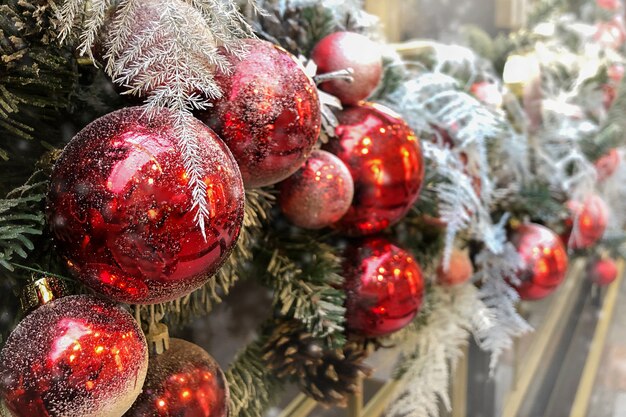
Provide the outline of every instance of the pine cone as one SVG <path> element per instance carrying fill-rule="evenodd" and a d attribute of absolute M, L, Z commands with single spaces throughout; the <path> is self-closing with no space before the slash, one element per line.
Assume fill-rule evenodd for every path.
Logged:
<path fill-rule="evenodd" d="M 302 329 L 302 325 L 296 321 L 286 321 L 276 327 L 265 348 L 263 358 L 279 378 L 293 377 L 303 392 L 322 404 L 337 406 L 346 406 L 349 396 L 357 392 L 358 388 L 357 382 L 359 378 L 369 375 L 370 369 L 362 363 L 367 354 L 364 344 L 357 342 L 348 342 L 344 347 L 333 350 L 325 350 L 321 341 Z"/>

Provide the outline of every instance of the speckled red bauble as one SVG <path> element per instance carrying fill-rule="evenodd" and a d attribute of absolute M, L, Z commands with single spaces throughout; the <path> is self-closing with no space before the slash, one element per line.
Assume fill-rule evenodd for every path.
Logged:
<path fill-rule="evenodd" d="M 321 74 L 346 69 L 353 69 L 353 81 L 338 79 L 324 82 L 319 85 L 321 89 L 339 98 L 342 103 L 348 105 L 355 104 L 369 96 L 379 84 L 382 73 L 382 58 L 379 46 L 363 35 L 351 32 L 336 32 L 325 37 L 315 46 L 311 54 L 311 58 L 317 65 L 317 73 Z"/>
<path fill-rule="evenodd" d="M 107 301 L 85 295 L 78 295 L 58 299 L 36 309 L 23 320 L 10 335 L 0 355 L 0 400 L 10 416 L 31 417 L 70 416 L 93 417 L 118 417 L 128 410 L 141 391 L 148 367 L 148 351 L 145 338 L 138 325 L 129 313 Z"/>
<path fill-rule="evenodd" d="M 170 339 L 169 349 L 163 353 L 150 358 L 147 378 L 141 394 L 129 412 L 124 415 L 128 417 L 161 416 L 208 417 L 226 417 L 228 413 L 228 403 L 229 393 L 224 374 L 214 359 L 199 346 L 180 339 Z"/>
<path fill-rule="evenodd" d="M 417 313 L 423 301 L 424 283 L 420 267 L 412 256 L 404 250 L 394 245 L 384 238 L 369 238 L 369 239 L 355 243 L 347 249 L 344 265 L 344 287 L 346 291 L 346 311 L 347 326 L 350 331 L 369 337 L 379 337 L 395 332 L 410 323 Z"/>
<path fill-rule="evenodd" d="M 299 170 L 280 184 L 279 204 L 284 215 L 296 226 L 309 229 L 317 229 L 329 226 L 339 220 L 349 209 L 353 198 L 354 186 L 350 172 L 344 163 L 334 155 L 322 150 L 315 150 Z"/>
<path fill-rule="evenodd" d="M 52 174 L 47 209 L 47 217 L 55 242 L 70 268 L 80 280 L 95 290 L 117 301 L 140 304 L 172 300 L 189 293 L 206 282 L 228 256 L 237 239 L 243 220 L 244 195 L 243 184 L 235 161 L 227 148 L 212 131 L 199 121 L 192 119 L 190 128 L 198 144 L 198 158 L 204 171 L 200 179 L 206 186 L 206 203 L 209 213 L 205 228 L 206 239 L 197 223 L 190 181 L 191 173 L 185 169 L 184 159 L 177 146 L 178 138 L 172 125 L 169 112 L 162 110 L 150 121 L 140 108 L 127 108 L 109 114 L 91 123 L 75 136 L 65 149 Z"/>
<path fill-rule="evenodd" d="M 569 246 L 575 249 L 583 249 L 588 248 L 596 244 L 603 237 L 608 221 L 608 207 L 602 198 L 597 195 L 591 195 L 584 199 L 582 203 L 571 201 L 567 203 L 571 216 L 566 222 L 566 226 L 568 230 L 565 241 Z"/>
<path fill-rule="evenodd" d="M 312 80 L 306 75 L 302 66 L 290 53 L 280 47 L 265 41 L 249 39 L 246 42 L 250 51 L 243 60 L 229 56 L 233 69 L 231 74 L 216 73 L 216 80 L 223 93 L 223 97 L 214 103 L 215 107 L 202 113 L 198 116 L 219 134 L 230 148 L 239 165 L 245 185 L 250 188 L 271 185 L 283 180 L 299 169 L 310 153 L 319 135 L 321 124 L 321 112 L 317 90 Z"/>
<path fill-rule="evenodd" d="M 606 286 L 612 283 L 616 279 L 618 275 L 618 271 L 617 266 L 614 260 L 609 258 L 605 258 L 603 259 L 599 259 L 593 262 L 590 266 L 588 273 L 592 281 L 601 286 Z"/>
<path fill-rule="evenodd" d="M 612 176 L 618 168 L 621 162 L 621 157 L 619 151 L 614 148 L 609 150 L 606 154 L 602 156 L 594 162 L 594 164 L 597 174 L 598 181 L 603 181 L 608 178 Z"/>
<path fill-rule="evenodd" d="M 523 300 L 535 300 L 543 298 L 552 293 L 565 278 L 568 266 L 568 257 L 564 246 L 559 236 L 549 229 L 541 225 L 530 223 L 521 226 L 516 230 L 511 240 L 517 249 L 523 263 L 518 275 L 521 283 L 516 289 Z"/>
<path fill-rule="evenodd" d="M 346 214 L 334 227 L 349 235 L 364 235 L 378 232 L 400 220 L 408 211 L 418 197 L 424 175 L 424 164 L 419 140 L 403 120 L 396 114 L 384 106 L 371 103 L 362 103 L 357 106 L 347 108 L 338 114 L 339 124 L 336 128 L 337 139 L 331 140 L 325 148 L 340 158 L 349 168 L 354 181 L 355 191 L 352 205 Z"/>
<path fill-rule="evenodd" d="M 449 286 L 459 285 L 468 281 L 472 276 L 474 272 L 473 265 L 469 255 L 469 251 L 466 249 L 453 248 L 448 265 L 444 265 L 444 260 L 443 258 L 437 268 L 437 282 L 442 285 Z"/>

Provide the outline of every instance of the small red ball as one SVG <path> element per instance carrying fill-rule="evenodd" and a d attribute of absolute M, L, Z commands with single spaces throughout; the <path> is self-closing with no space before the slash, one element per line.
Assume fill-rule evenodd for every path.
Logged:
<path fill-rule="evenodd" d="M 591 247 L 599 241 L 604 234 L 607 225 L 608 217 L 608 208 L 603 199 L 596 195 L 590 195 L 581 203 L 571 201 L 567 203 L 569 209 L 572 217 L 566 221 L 566 226 L 568 230 L 566 242 L 574 249 L 583 249 Z"/>
<path fill-rule="evenodd" d="M 353 70 L 353 81 L 338 79 L 327 81 L 320 84 L 322 90 L 337 97 L 345 105 L 355 104 L 369 96 L 379 84 L 382 74 L 382 58 L 379 46 L 363 35 L 350 32 L 336 32 L 325 37 L 315 46 L 311 54 L 311 58 L 317 64 L 317 74 L 322 74 L 349 68 Z"/>
<path fill-rule="evenodd" d="M 462 250 L 454 247 L 451 254 L 449 264 L 447 268 L 445 266 L 442 259 L 437 269 L 437 280 L 440 285 L 451 286 L 462 284 L 468 281 L 472 277 L 474 270 L 472 262 L 469 256 L 468 250 Z"/>
<path fill-rule="evenodd" d="M 249 39 L 245 41 L 249 47 L 248 55 L 242 60 L 230 55 L 229 60 L 233 67 L 232 74 L 217 73 L 215 78 L 223 93 L 223 97 L 214 103 L 214 108 L 199 114 L 200 118 L 218 133 L 230 148 L 239 165 L 245 185 L 252 188 L 270 185 L 282 181 L 298 169 L 307 158 L 318 138 L 321 126 L 321 110 L 316 87 L 298 60 L 282 48 L 265 41 Z"/>
<path fill-rule="evenodd" d="M 137 323 L 129 313 L 107 301 L 85 295 L 79 295 L 57 299 L 34 310 L 12 332 L 0 354 L 0 400 L 11 416 L 22 417 L 74 416 L 89 417 L 118 417 L 128 410 L 141 391 L 148 367 L 148 351 L 145 338 Z"/>
<path fill-rule="evenodd" d="M 531 223 L 520 226 L 515 232 L 511 240 L 522 259 L 523 265 L 518 274 L 521 284 L 516 288 L 522 300 L 535 300 L 543 298 L 552 293 L 565 278 L 568 266 L 568 257 L 564 246 L 559 236 L 549 229 L 538 224 Z"/>
<path fill-rule="evenodd" d="M 395 332 L 410 323 L 416 315 L 423 301 L 424 283 L 420 266 L 408 252 L 394 245 L 383 238 L 370 238 L 360 243 L 354 244 L 347 249 L 344 267 L 346 298 L 346 316 L 348 330 L 370 337 L 379 337 Z"/>
<path fill-rule="evenodd" d="M 596 3 L 600 8 L 611 11 L 615 11 L 619 9 L 622 5 L 622 4 L 621 0 L 596 0 Z"/>
<path fill-rule="evenodd" d="M 597 177 L 600 182 L 612 176 L 615 172 L 619 166 L 621 162 L 621 158 L 620 154 L 618 150 L 613 147 L 610 151 L 595 161 L 594 165 L 597 173 Z"/>
<path fill-rule="evenodd" d="M 130 411 L 124 415 L 128 417 L 161 416 L 210 417 L 226 417 L 228 413 L 228 404 L 229 392 L 225 376 L 217 363 L 210 355 L 197 345 L 178 339 L 170 339 L 170 345 L 168 350 L 161 354 L 150 358 L 147 378 L 142 391 Z"/>
<path fill-rule="evenodd" d="M 279 203 L 283 214 L 296 226 L 309 229 L 317 229 L 329 226 L 339 220 L 349 209 L 353 199 L 354 185 L 350 172 L 344 163 L 331 153 L 321 150 L 314 150 L 301 169 L 280 184 L 279 188 L 280 192 Z"/>
<path fill-rule="evenodd" d="M 424 176 L 424 164 L 419 140 L 403 120 L 396 114 L 384 106 L 371 103 L 362 103 L 357 106 L 347 108 L 338 114 L 339 124 L 336 128 L 337 140 L 332 140 L 325 148 L 338 156 L 349 168 L 354 181 L 355 189 L 352 205 L 346 214 L 334 227 L 350 235 L 364 235 L 378 232 L 400 220 L 409 210 L 418 197 Z"/>
<path fill-rule="evenodd" d="M 88 286 L 114 300 L 128 303 L 147 304 L 172 300 L 189 293 L 206 282 L 228 256 L 237 239 L 243 220 L 244 198 L 243 184 L 236 163 L 225 144 L 204 124 L 194 119 L 190 126 L 198 145 L 199 160 L 204 172 L 201 178 L 207 189 L 206 203 L 210 213 L 205 227 L 206 239 L 197 223 L 193 195 L 183 157 L 177 145 L 179 139 L 171 122 L 170 113 L 164 109 L 150 119 L 137 107 L 113 112 L 91 123 L 75 136 L 65 149 L 53 172 L 48 196 L 47 217 L 55 242 L 71 270 Z"/>
<path fill-rule="evenodd" d="M 616 264 L 614 260 L 609 258 L 597 260 L 590 269 L 589 274 L 590 278 L 597 284 L 601 286 L 606 286 L 612 283 L 617 278 L 618 274 L 618 270 Z"/>

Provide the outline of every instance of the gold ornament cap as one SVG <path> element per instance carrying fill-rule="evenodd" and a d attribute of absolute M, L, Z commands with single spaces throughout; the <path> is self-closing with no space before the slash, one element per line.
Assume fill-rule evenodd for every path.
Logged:
<path fill-rule="evenodd" d="M 22 313 L 25 315 L 31 312 L 31 311 L 56 299 L 67 295 L 67 288 L 62 279 L 51 276 L 44 276 L 38 279 L 34 275 L 33 277 L 34 281 L 30 282 L 22 289 L 20 296 L 20 301 Z"/>

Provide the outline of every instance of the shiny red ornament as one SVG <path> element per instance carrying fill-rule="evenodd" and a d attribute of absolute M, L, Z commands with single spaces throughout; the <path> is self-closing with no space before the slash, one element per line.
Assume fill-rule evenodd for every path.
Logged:
<path fill-rule="evenodd" d="M 543 298 L 552 293 L 565 278 L 568 266 L 568 258 L 566 250 L 559 236 L 549 229 L 541 225 L 531 223 L 520 226 L 516 231 L 511 240 L 517 249 L 523 264 L 518 274 L 521 284 L 516 288 L 522 300 L 535 300 Z"/>
<path fill-rule="evenodd" d="M 618 270 L 616 264 L 614 260 L 609 258 L 600 259 L 593 263 L 589 271 L 589 275 L 593 282 L 601 286 L 606 286 L 612 283 L 617 278 L 618 274 Z"/>
<path fill-rule="evenodd" d="M 206 186 L 206 202 L 209 212 L 203 233 L 197 222 L 190 178 L 177 144 L 179 139 L 171 122 L 170 113 L 164 109 L 150 120 L 143 115 L 144 109 L 136 107 L 113 112 L 91 123 L 74 137 L 55 166 L 48 197 L 47 218 L 55 241 L 70 268 L 80 280 L 95 290 L 117 301 L 140 304 L 156 303 L 175 299 L 189 293 L 206 282 L 228 256 L 237 239 L 243 220 L 244 196 L 243 184 L 235 161 L 227 148 L 212 131 L 199 121 L 192 119 L 190 129 L 198 145 L 199 161 L 204 171 L 200 179 Z"/>
<path fill-rule="evenodd" d="M 622 7 L 622 4 L 621 0 L 596 0 L 596 3 L 600 8 L 611 11 L 615 11 Z"/>
<path fill-rule="evenodd" d="M 458 248 L 453 248 L 448 265 L 444 265 L 444 260 L 443 258 L 437 268 L 437 282 L 442 285 L 447 286 L 452 286 L 462 284 L 468 281 L 472 276 L 474 272 L 474 268 L 467 249 L 463 250 Z"/>
<path fill-rule="evenodd" d="M 250 50 L 242 61 L 230 54 L 229 59 L 234 71 L 230 74 L 217 73 L 215 78 L 223 93 L 223 97 L 215 102 L 214 108 L 197 115 L 206 123 L 226 142 L 238 163 L 246 187 L 259 187 L 274 184 L 283 180 L 299 169 L 310 153 L 319 136 L 321 124 L 321 111 L 317 90 L 312 80 L 306 74 L 300 62 L 287 51 L 266 41 L 249 39 L 245 40 Z"/>
<path fill-rule="evenodd" d="M 280 194 L 279 203 L 283 214 L 296 226 L 309 229 L 318 229 L 329 226 L 339 220 L 349 209 L 353 199 L 354 185 L 350 172 L 344 163 L 331 153 L 321 150 L 314 150 L 302 167 L 295 173 L 279 185 Z"/>
<path fill-rule="evenodd" d="M 339 124 L 336 128 L 337 139 L 327 143 L 326 149 L 338 156 L 349 168 L 354 181 L 355 189 L 352 205 L 346 214 L 334 227 L 349 235 L 365 235 L 378 232 L 400 220 L 408 211 L 418 197 L 424 177 L 424 163 L 419 140 L 403 120 L 396 114 L 384 106 L 371 103 L 362 103 L 357 106 L 346 108 L 338 114 Z"/>
<path fill-rule="evenodd" d="M 39 307 L 27 316 L 10 335 L 0 355 L 0 400 L 10 416 L 21 417 L 78 416 L 85 417 L 118 417 L 128 410 L 141 391 L 148 367 L 148 351 L 145 338 L 137 323 L 127 311 L 109 302 L 87 295 L 80 295 L 61 298 Z"/>
<path fill-rule="evenodd" d="M 609 21 L 596 23 L 596 31 L 593 37 L 595 41 L 601 44 L 602 46 L 616 50 L 622 47 L 626 39 L 626 28 L 622 17 L 618 16 Z"/>
<path fill-rule="evenodd" d="M 607 153 L 595 161 L 594 164 L 597 174 L 598 181 L 602 181 L 612 176 L 618 168 L 621 162 L 621 157 L 619 151 L 614 148 Z"/>
<path fill-rule="evenodd" d="M 470 91 L 478 100 L 491 107 L 496 108 L 501 108 L 503 104 L 503 96 L 497 84 L 493 82 L 487 81 L 483 81 L 481 82 L 476 82 L 471 86 Z"/>
<path fill-rule="evenodd" d="M 345 69 L 352 69 L 353 82 L 337 79 L 327 81 L 320 84 L 320 89 L 337 97 L 344 105 L 353 105 L 366 98 L 371 94 L 380 82 L 382 74 L 382 58 L 379 46 L 365 36 L 351 32 L 337 32 L 324 37 L 314 48 L 311 54 L 311 58 L 317 64 L 317 75 Z"/>
<path fill-rule="evenodd" d="M 570 218 L 566 220 L 566 227 L 568 230 L 565 241 L 569 246 L 575 249 L 583 249 L 591 247 L 599 241 L 604 234 L 608 220 L 608 208 L 603 199 L 596 195 L 589 195 L 582 203 L 573 201 L 566 203 L 571 214 Z"/>
<path fill-rule="evenodd" d="M 408 252 L 394 245 L 384 238 L 370 238 L 359 243 L 355 243 L 347 249 L 344 265 L 344 287 L 346 291 L 346 314 L 347 326 L 350 331 L 370 337 L 379 337 L 395 332 L 411 322 L 419 310 L 423 301 L 424 289 L 424 282 L 420 266 Z"/>
<path fill-rule="evenodd" d="M 163 416 L 192 417 L 226 417 L 228 413 L 228 404 L 229 392 L 225 376 L 216 361 L 206 352 L 197 345 L 178 339 L 170 339 L 169 349 L 159 355 L 150 358 L 148 373 L 143 391 L 125 417 L 142 417 L 146 416 L 157 417 Z"/>

